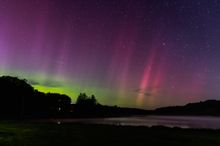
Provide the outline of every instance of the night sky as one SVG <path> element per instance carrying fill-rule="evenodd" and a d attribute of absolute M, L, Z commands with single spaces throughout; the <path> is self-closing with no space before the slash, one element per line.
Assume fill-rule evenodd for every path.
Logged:
<path fill-rule="evenodd" d="M 79 92 L 84 92 L 95 95 L 101 104 L 135 107 L 150 109 L 163 106 L 174 105 L 179 105 L 209 99 L 220 99 L 220 0 L 107 0 L 0 0 L 0 74 L 17 76 L 21 78 L 25 78 L 37 89 L 44 92 L 53 92 L 64 93 L 70 96 L 74 102 Z"/>

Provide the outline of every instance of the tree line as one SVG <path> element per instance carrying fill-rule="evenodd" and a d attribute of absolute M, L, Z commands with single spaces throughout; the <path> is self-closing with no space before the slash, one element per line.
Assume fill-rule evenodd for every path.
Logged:
<path fill-rule="evenodd" d="M 75 104 L 71 104 L 71 98 L 65 94 L 53 93 L 44 93 L 39 91 L 35 89 L 29 84 L 27 80 L 23 79 L 20 79 L 16 77 L 8 76 L 1 76 L 0 79 L 0 119 L 5 119 L 5 118 L 9 119 L 42 118 L 58 118 L 56 117 L 62 118 L 67 117 L 74 116 L 77 111 L 77 115 L 89 113 L 87 111 L 91 111 L 94 107 L 98 105 L 95 95 L 91 95 L 91 97 L 87 96 L 86 93 L 80 93 L 77 99 Z"/>
<path fill-rule="evenodd" d="M 56 93 L 44 93 L 34 89 L 31 85 L 27 83 L 27 80 L 23 79 L 19 79 L 16 77 L 7 76 L 4 76 L 0 77 L 0 118 L 31 118 L 38 117 L 40 118 L 58 115 L 62 115 L 68 111 L 71 103 L 71 99 L 67 95 Z"/>
<path fill-rule="evenodd" d="M 44 93 L 39 91 L 35 89 L 29 84 L 27 80 L 23 79 L 20 79 L 16 77 L 8 76 L 1 76 L 0 79 L 0 119 L 25 119 L 48 118 L 63 118 L 86 117 L 100 117 L 118 116 L 134 114 L 144 114 L 147 112 L 144 110 L 128 108 L 122 108 L 115 106 L 107 106 L 99 104 L 95 96 L 95 95 L 88 96 L 86 93 L 80 93 L 74 105 L 72 102 L 70 97 L 64 94 L 54 93 Z"/>

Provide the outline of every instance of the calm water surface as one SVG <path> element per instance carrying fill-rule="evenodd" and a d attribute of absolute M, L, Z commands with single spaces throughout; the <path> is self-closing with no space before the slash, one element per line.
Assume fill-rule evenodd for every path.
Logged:
<path fill-rule="evenodd" d="M 67 123 L 89 123 L 100 124 L 119 125 L 139 126 L 147 126 L 151 127 L 152 126 L 156 126 L 160 125 L 170 127 L 192 128 L 201 128 L 216 129 L 220 129 L 220 117 L 211 117 L 187 116 L 144 116 L 140 117 L 136 116 L 138 117 L 126 117 L 112 118 L 108 118 L 88 119 L 71 119 L 53 120 L 50 122 Z"/>

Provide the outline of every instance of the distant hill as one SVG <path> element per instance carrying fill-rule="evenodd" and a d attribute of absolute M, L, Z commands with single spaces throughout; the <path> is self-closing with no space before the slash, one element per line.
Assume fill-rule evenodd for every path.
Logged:
<path fill-rule="evenodd" d="M 161 115 L 192 115 L 209 116 L 220 116 L 220 101 L 216 100 L 206 100 L 208 101 L 203 101 L 195 103 L 190 103 L 183 106 L 175 106 L 165 107 L 159 108 L 153 111 L 152 110 L 152 114 Z"/>
<path fill-rule="evenodd" d="M 130 116 L 143 115 L 147 115 L 151 113 L 151 112 L 152 111 L 148 110 L 133 108 L 121 107 L 115 106 L 111 106 L 98 104 L 94 106 L 90 107 L 86 107 L 81 105 L 74 104 L 73 103 L 71 108 L 73 112 L 70 115 L 70 117 L 90 118 L 99 117 L 121 117 Z"/>

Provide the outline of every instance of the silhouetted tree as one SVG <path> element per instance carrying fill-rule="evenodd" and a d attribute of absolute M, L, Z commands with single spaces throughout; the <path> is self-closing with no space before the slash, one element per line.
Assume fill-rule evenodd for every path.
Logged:
<path fill-rule="evenodd" d="M 46 96 L 47 97 L 49 101 L 48 104 L 51 111 L 62 113 L 60 112 L 67 112 L 70 104 L 71 104 L 71 100 L 67 95 L 55 93 L 47 93 Z"/>
<path fill-rule="evenodd" d="M 87 106 L 93 106 L 97 105 L 97 101 L 94 95 L 93 95 L 90 97 L 88 96 L 84 93 L 80 93 L 76 101 L 76 105 Z"/>
<path fill-rule="evenodd" d="M 91 99 L 91 104 L 93 105 L 97 105 L 98 102 L 97 101 L 95 96 L 93 95 L 92 94 L 90 101 Z"/>
<path fill-rule="evenodd" d="M 18 79 L 17 77 L 3 76 L 1 77 L 0 78 L 0 114 L 2 118 L 7 117 L 12 117 L 21 118 L 24 116 L 26 108 L 27 108 L 28 100 L 33 95 L 34 91 L 33 87 L 28 84 L 25 80 Z"/>
<path fill-rule="evenodd" d="M 0 77 L 0 118 L 32 118 L 41 117 L 46 118 L 53 115 L 54 116 L 59 116 L 69 112 L 69 107 L 71 103 L 71 100 L 67 95 L 55 93 L 47 93 L 47 94 L 40 92 L 36 90 L 23 79 L 23 80 L 19 79 L 16 77 L 7 76 L 4 76 Z"/>
<path fill-rule="evenodd" d="M 71 99 L 67 95 L 55 93 L 47 93 L 47 94 L 37 91 L 35 91 L 35 97 L 34 99 L 35 105 L 32 109 L 37 115 L 37 116 L 42 118 L 49 117 L 54 116 L 52 117 L 60 116 L 66 114 L 70 111 Z"/>
<path fill-rule="evenodd" d="M 88 96 L 84 93 L 80 93 L 76 101 L 75 112 L 80 116 L 91 117 L 96 115 L 97 111 L 97 103 L 98 103 L 94 95 L 93 95 L 90 97 Z"/>
<path fill-rule="evenodd" d="M 80 93 L 76 101 L 77 106 L 78 105 L 81 105 L 86 104 L 87 100 L 88 100 L 88 96 L 84 93 Z"/>

